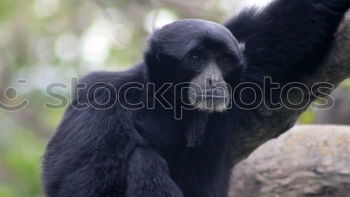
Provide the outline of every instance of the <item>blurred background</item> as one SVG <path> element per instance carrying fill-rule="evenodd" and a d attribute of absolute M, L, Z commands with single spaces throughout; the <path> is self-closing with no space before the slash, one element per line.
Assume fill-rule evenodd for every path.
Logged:
<path fill-rule="evenodd" d="M 198 18 L 222 22 L 239 11 L 242 7 L 257 4 L 261 6 L 269 2 L 265 0 L 193 0 L 189 1 L 169 0 L 90 0 L 84 1 L 74 0 L 0 0 L 0 172 L 0 197 L 36 197 L 43 196 L 40 181 L 40 163 L 47 141 L 52 135 L 62 116 L 69 99 L 63 103 L 54 99 L 48 95 L 46 89 L 49 84 L 56 83 L 66 84 L 54 90 L 58 93 L 64 94 L 69 98 L 72 84 L 71 79 L 85 74 L 94 70 L 123 70 L 141 61 L 148 37 L 154 29 L 176 20 L 187 18 Z M 327 111 L 322 110 L 317 111 L 311 109 L 302 116 L 299 124 L 314 123 L 327 123 L 350 124 L 350 104 L 349 85 L 345 84 L 335 93 L 336 101 L 336 106 Z M 48 103 L 55 105 L 55 109 L 49 109 L 44 106 Z M 14 110 L 10 106 L 21 106 Z M 334 112 L 337 116 L 342 118 L 334 118 Z"/>

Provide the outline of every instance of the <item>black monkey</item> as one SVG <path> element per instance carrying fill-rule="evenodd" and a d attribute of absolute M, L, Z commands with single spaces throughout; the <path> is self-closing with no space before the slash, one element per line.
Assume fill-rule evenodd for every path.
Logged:
<path fill-rule="evenodd" d="M 239 139 L 235 138 L 235 129 L 245 124 L 254 124 L 244 119 L 245 113 L 233 104 L 232 88 L 241 82 L 252 81 L 260 83 L 263 76 L 270 76 L 276 81 L 282 82 L 295 81 L 312 73 L 324 58 L 331 45 L 333 35 L 350 4 L 350 0 L 277 0 L 261 11 L 252 9 L 243 11 L 240 15 L 227 22 L 225 26 L 201 20 L 185 20 L 173 23 L 159 30 L 151 37 L 149 48 L 146 52 L 144 62 L 125 72 L 103 72 L 93 73 L 83 78 L 79 88 L 73 101 L 55 135 L 49 144 L 45 155 L 43 176 L 46 195 L 50 197 L 201 197 L 226 197 L 230 171 L 237 159 L 231 152 L 235 149 L 239 149 Z"/>

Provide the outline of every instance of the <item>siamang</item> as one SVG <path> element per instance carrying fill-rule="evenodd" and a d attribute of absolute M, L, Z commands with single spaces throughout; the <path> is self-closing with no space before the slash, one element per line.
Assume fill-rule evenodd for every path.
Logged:
<path fill-rule="evenodd" d="M 244 117 L 243 110 L 232 101 L 236 99 L 233 89 L 238 83 L 251 82 L 261 83 L 263 77 L 268 76 L 281 83 L 296 81 L 301 77 L 311 75 L 324 58 L 329 50 L 336 30 L 350 4 L 350 0 L 277 0 L 263 9 L 246 9 L 223 25 L 201 20 L 182 20 L 168 25 L 156 31 L 149 40 L 149 46 L 145 53 L 143 62 L 124 72 L 98 72 L 87 75 L 77 85 L 75 96 L 64 117 L 56 133 L 48 145 L 43 164 L 43 179 L 46 196 L 51 197 L 220 197 L 227 196 L 229 177 L 236 158 L 232 153 L 239 139 L 234 138 L 235 130 L 243 124 L 255 124 Z M 249 101 L 250 93 L 241 97 Z"/>

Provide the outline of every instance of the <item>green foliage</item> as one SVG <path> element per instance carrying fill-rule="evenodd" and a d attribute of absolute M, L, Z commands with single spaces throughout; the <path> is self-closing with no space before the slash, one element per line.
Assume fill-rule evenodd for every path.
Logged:
<path fill-rule="evenodd" d="M 301 115 L 299 120 L 301 124 L 310 124 L 314 123 L 315 119 L 315 113 L 311 110 L 313 109 L 310 109 L 308 110 Z"/>
<path fill-rule="evenodd" d="M 37 197 L 41 196 L 40 171 L 41 156 L 42 156 L 45 145 L 45 141 L 34 136 L 31 132 L 24 128 L 17 128 L 18 130 L 7 131 L 8 133 L 2 137 L 1 141 L 2 145 L 0 149 L 0 162 L 2 168 L 6 169 L 6 173 L 4 178 L 0 180 L 0 197 L 19 197 L 25 195 L 31 197 Z"/>
<path fill-rule="evenodd" d="M 13 15 L 16 3 L 16 1 L 12 0 L 1 0 L 0 5 L 0 22 L 7 19 Z"/>

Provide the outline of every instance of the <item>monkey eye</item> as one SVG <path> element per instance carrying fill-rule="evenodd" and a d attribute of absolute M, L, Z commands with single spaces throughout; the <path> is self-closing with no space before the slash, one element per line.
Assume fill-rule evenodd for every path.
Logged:
<path fill-rule="evenodd" d="M 233 58 L 230 56 L 226 56 L 224 57 L 220 60 L 220 64 L 225 65 L 229 65 L 233 64 Z"/>
<path fill-rule="evenodd" d="M 190 57 L 191 61 L 191 62 L 195 63 L 199 63 L 203 61 L 204 59 L 202 55 L 200 54 L 196 54 L 198 53 L 191 55 L 191 59 Z"/>

